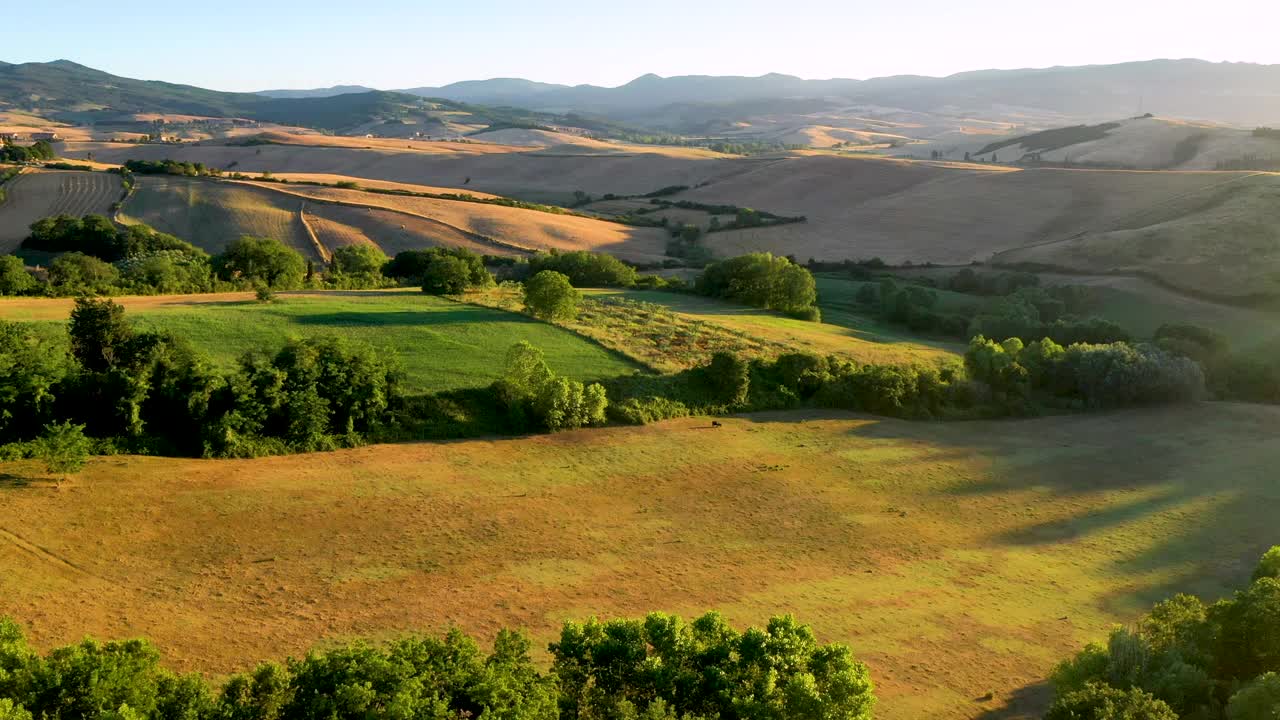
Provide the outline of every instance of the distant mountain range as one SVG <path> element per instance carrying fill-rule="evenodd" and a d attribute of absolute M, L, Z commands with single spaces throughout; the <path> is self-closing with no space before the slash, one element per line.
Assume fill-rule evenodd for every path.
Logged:
<path fill-rule="evenodd" d="M 0 109 L 16 108 L 61 121 L 85 125 L 115 121 L 124 116 L 139 114 L 166 114 L 240 118 L 341 132 L 353 131 L 366 132 L 361 128 L 411 119 L 430 120 L 431 114 L 442 109 L 470 113 L 479 124 L 555 124 L 560 118 L 522 110 L 492 109 L 441 99 L 429 99 L 414 94 L 380 91 L 351 85 L 319 90 L 284 90 L 265 93 L 231 93 L 157 81 L 144 81 L 120 77 L 65 60 L 51 62 L 15 64 L 0 61 Z"/>
<path fill-rule="evenodd" d="M 667 106 L 697 104 L 711 105 L 766 100 L 823 99 L 835 104 L 867 104 L 920 112 L 983 113 L 997 107 L 1013 110 L 1024 108 L 1086 120 L 1110 119 L 1151 112 L 1165 116 L 1245 125 L 1280 124 L 1280 66 L 1183 60 L 1156 60 L 1109 65 L 967 72 L 940 78 L 908 75 L 861 80 L 849 79 L 811 80 L 776 73 L 758 77 L 645 75 L 618 87 L 550 84 L 515 78 L 501 78 L 399 90 L 407 94 L 484 105 L 506 105 L 551 112 L 599 114 L 626 121 L 645 118 Z M 296 91 L 313 96 L 342 92 L 343 87 L 326 90 Z M 269 91 L 278 98 L 282 91 Z"/>
<path fill-rule="evenodd" d="M 505 78 L 384 92 L 357 85 L 308 90 L 272 90 L 259 93 L 226 93 L 178 84 L 122 78 L 65 60 L 46 63 L 0 64 L 0 105 L 41 111 L 69 121 L 91 122 L 108 114 L 149 112 L 243 117 L 340 131 L 373 120 L 424 111 L 432 103 L 465 103 L 470 112 L 486 106 L 504 106 L 552 114 L 497 112 L 501 122 L 539 121 L 571 112 L 643 127 L 679 128 L 672 118 L 694 118 L 705 126 L 708 117 L 738 113 L 799 113 L 861 105 L 935 114 L 1015 117 L 1024 112 L 1048 114 L 1075 121 L 1099 121 L 1152 112 L 1163 116 L 1251 126 L 1280 124 L 1280 65 L 1213 63 L 1197 60 L 1159 60 L 1111 65 L 969 72 L 943 78 L 900 76 L 861 80 L 809 80 L 779 74 L 751 77 L 645 75 L 619 87 L 568 86 Z"/>
<path fill-rule="evenodd" d="M 1249 125 L 1280 122 L 1280 65 L 1217 63 L 1195 60 L 1155 60 L 1114 65 L 966 72 L 947 77 L 897 76 L 863 80 L 842 79 L 812 80 L 777 74 L 754 77 L 687 76 L 664 78 L 649 74 L 619 87 L 550 85 L 515 79 L 463 82 L 436 88 L 414 88 L 403 92 L 482 104 L 507 104 L 539 110 L 605 114 L 624 120 L 669 105 L 689 103 L 718 104 L 767 99 L 825 98 L 837 102 L 884 106 L 913 111 L 971 113 L 989 111 L 994 107 L 1035 109 L 1082 119 L 1116 118 L 1151 112 L 1165 116 Z"/>
<path fill-rule="evenodd" d="M 272 98 L 288 99 L 333 97 L 342 95 L 378 92 L 373 88 L 356 85 L 337 85 L 333 87 L 304 90 L 293 90 L 285 89 L 260 91 L 254 94 Z"/>

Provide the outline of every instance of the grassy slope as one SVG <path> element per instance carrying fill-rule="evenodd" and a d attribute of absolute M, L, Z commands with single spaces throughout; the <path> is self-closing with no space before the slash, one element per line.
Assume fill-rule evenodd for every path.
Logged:
<path fill-rule="evenodd" d="M 243 235 L 270 237 L 281 241 L 314 260 L 319 257 L 299 218 L 302 200 L 245 185 L 236 185 L 208 180 L 165 176 L 143 176 L 138 178 L 137 190 L 125 205 L 122 220 L 140 222 L 188 241 L 211 253 L 221 252 L 230 242 Z"/>
<path fill-rule="evenodd" d="M 106 174 L 71 171 L 41 171 L 27 170 L 4 185 L 7 199 L 0 204 L 0 253 L 12 252 L 28 234 L 28 228 L 34 222 L 42 218 L 63 213 L 75 215 L 96 214 L 109 215 L 111 204 L 119 199 L 123 192 L 119 176 Z"/>
<path fill-rule="evenodd" d="M 814 323 L 790 318 L 774 313 L 703 297 L 661 292 L 592 290 L 587 292 L 590 297 L 622 296 L 635 300 L 662 305 L 683 316 L 703 321 L 765 341 L 789 347 L 794 350 L 845 356 L 867 363 L 934 363 L 953 358 L 964 347 L 952 343 L 924 341 L 907 335 L 900 330 L 884 325 L 873 319 L 844 310 L 833 310 L 831 317 L 824 316 L 824 323 Z"/>
<path fill-rule="evenodd" d="M 1210 403 L 1123 413 L 1002 422 L 912 423 L 839 414 L 783 414 L 730 419 L 720 431 L 699 420 L 507 440 L 372 447 L 336 453 L 245 461 L 207 461 L 125 457 L 95 459 L 80 477 L 56 489 L 23 463 L 0 466 L 0 614 L 12 614 L 42 647 L 95 636 L 152 636 L 176 667 L 224 672 L 301 651 L 318 641 L 436 629 L 452 623 L 489 637 L 501 626 L 524 626 L 545 642 L 563 619 L 720 608 L 737 624 L 759 623 L 778 611 L 794 612 L 826 639 L 846 642 L 873 667 L 884 719 L 975 718 L 1009 704 L 1034 713 L 1045 695 L 1036 686 L 1059 658 L 1173 590 L 1218 595 L 1245 580 L 1259 551 L 1273 543 L 1280 497 L 1272 480 L 1280 449 L 1272 440 L 1280 409 Z"/>
<path fill-rule="evenodd" d="M 600 379 L 633 372 L 637 366 L 569 332 L 515 314 L 429 297 L 415 291 L 367 292 L 283 293 L 279 303 L 264 305 L 253 301 L 248 294 L 127 298 L 120 299 L 139 328 L 170 330 L 189 339 L 224 367 L 231 367 L 239 356 L 248 350 L 277 348 L 289 338 L 329 332 L 366 341 L 397 353 L 407 374 L 406 387 L 411 392 L 427 392 L 486 385 L 499 377 L 508 347 L 525 339 L 544 351 L 553 370 L 580 380 Z M 5 299 L 0 302 L 0 319 L 59 323 L 68 316 L 71 300 Z"/>
<path fill-rule="evenodd" d="M 1004 252 L 995 260 L 1008 263 L 1039 263 L 1089 272 L 1141 272 L 1151 274 L 1178 288 L 1224 297 L 1280 293 L 1280 278 L 1275 269 L 1280 259 L 1280 175 L 1253 175 L 1209 190 L 1171 198 L 1149 213 L 1137 215 L 1111 227 L 1099 226 L 1089 233 L 1056 242 Z"/>
<path fill-rule="evenodd" d="M 484 204 L 370 193 L 354 190 L 310 186 L 240 183 L 276 192 L 284 197 L 300 197 L 358 207 L 384 208 L 438 221 L 468 233 L 493 239 L 511 246 L 533 250 L 584 250 L 606 252 L 629 259 L 652 262 L 664 260 L 668 233 L 663 229 L 634 227 L 596 219 Z"/>

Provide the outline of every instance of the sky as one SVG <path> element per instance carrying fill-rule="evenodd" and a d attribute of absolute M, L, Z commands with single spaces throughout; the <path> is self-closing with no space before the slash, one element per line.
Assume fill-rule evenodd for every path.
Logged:
<path fill-rule="evenodd" d="M 217 2 L 108 4 L 100 0 L 41 0 L 39 16 L 59 19 L 55 32 L 7 33 L 0 59 L 12 63 L 65 58 L 118 75 L 238 91 L 357 84 L 386 89 L 436 86 L 462 80 L 513 77 L 568 84 L 620 85 L 643 74 L 759 75 L 775 71 L 807 78 L 865 78 L 899 74 L 946 75 L 966 70 L 1099 64 L 1158 58 L 1182 58 L 1280 64 L 1280 44 L 1274 38 L 1280 4 L 1269 0 L 1217 0 L 1211 3 L 1180 0 L 917 0 L 896 3 L 889 0 L 650 0 L 640 3 L 390 0 L 221 0 Z"/>

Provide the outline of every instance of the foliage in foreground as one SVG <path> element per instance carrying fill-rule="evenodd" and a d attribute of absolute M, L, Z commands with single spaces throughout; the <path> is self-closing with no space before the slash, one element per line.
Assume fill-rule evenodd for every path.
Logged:
<path fill-rule="evenodd" d="M 278 663 L 264 663 L 214 689 L 200 675 L 179 675 L 162 668 L 158 651 L 144 639 L 102 643 L 92 640 L 54 649 L 43 657 L 28 646 L 16 624 L 0 617 L 0 719 L 81 718 L 88 720 L 206 720 L 374 718 L 420 718 L 426 720 L 788 720 L 796 717 L 829 720 L 869 720 L 876 699 L 868 669 L 843 645 L 818 643 L 811 630 L 788 616 L 774 618 L 764 627 L 738 632 L 713 612 L 687 623 L 678 617 L 655 612 L 642 620 L 569 622 L 549 648 L 554 660 L 550 673 L 542 673 L 530 659 L 531 642 L 519 632 L 501 631 L 487 655 L 474 640 L 455 628 L 441 638 L 413 635 L 380 647 L 357 643 Z"/>
<path fill-rule="evenodd" d="M 1250 586 L 1229 598 L 1207 605 L 1194 596 L 1177 595 L 1156 605 L 1136 627 L 1115 629 L 1106 643 L 1093 643 L 1054 670 L 1053 682 L 1058 695 L 1045 720 L 1175 720 L 1180 717 L 1201 720 L 1272 720 L 1280 716 L 1280 546 L 1268 552 L 1255 572 Z"/>

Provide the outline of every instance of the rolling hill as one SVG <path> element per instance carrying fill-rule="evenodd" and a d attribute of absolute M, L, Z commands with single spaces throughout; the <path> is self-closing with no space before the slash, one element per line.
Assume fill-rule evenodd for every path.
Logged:
<path fill-rule="evenodd" d="M 990 160 L 999 155 L 1006 163 L 1038 158 L 1040 162 L 1083 166 L 1143 169 L 1211 170 L 1221 168 L 1249 167 L 1251 163 L 1280 167 L 1280 140 L 1248 129 L 1146 116 L 1087 126 L 1066 127 L 988 142 L 981 147 L 970 147 L 974 160 Z M 926 148 L 912 149 L 915 153 L 924 152 Z"/>
<path fill-rule="evenodd" d="M 478 119 L 482 125 L 517 122 L 558 123 L 560 118 L 512 108 L 488 108 L 402 93 L 347 88 L 341 93 L 275 91 L 269 95 L 257 93 L 228 93 L 179 84 L 119 77 L 66 60 L 45 63 L 0 64 L 0 106 L 33 111 L 45 117 L 86 125 L 125 113 L 151 113 L 223 118 L 240 118 L 335 131 L 356 131 L 371 122 L 431 117 L 443 109 L 463 113 Z"/>
<path fill-rule="evenodd" d="M 673 104 L 692 103 L 709 108 L 746 100 L 775 99 L 781 104 L 799 98 L 842 98 L 888 107 L 925 112 L 985 116 L 1003 107 L 1051 113 L 1092 121 L 1133 115 L 1140 105 L 1166 116 L 1250 125 L 1273 123 L 1280 117 L 1280 97 L 1273 89 L 1280 85 L 1280 66 L 1239 63 L 1217 63 L 1189 60 L 1157 60 L 1108 65 L 966 72 L 945 77 L 897 76 L 858 81 L 849 79 L 811 80 L 776 74 L 755 77 L 684 76 L 664 78 L 649 74 L 618 87 L 548 85 L 510 79 L 462 83 L 440 87 L 411 89 L 405 92 L 477 103 L 499 103 L 561 111 L 598 112 L 624 119 Z"/>
<path fill-rule="evenodd" d="M 0 204 L 0 254 L 14 251 L 27 236 L 29 225 L 43 218 L 60 214 L 80 216 L 90 214 L 109 215 L 111 205 L 122 198 L 123 191 L 119 175 L 72 171 L 27 170 L 3 185 L 6 198 Z"/>
<path fill-rule="evenodd" d="M 220 253 L 230 242 L 244 235 L 274 238 L 297 250 L 313 260 L 322 260 L 323 253 L 315 246 L 300 218 L 302 200 L 251 186 L 216 182 L 202 179 L 160 176 L 139 178 L 135 193 L 126 203 L 121 214 L 122 223 L 141 222 L 163 232 L 178 236 L 212 254 Z"/>
<path fill-rule="evenodd" d="M 636 227 L 591 218 L 479 203 L 369 193 L 364 191 L 311 186 L 250 183 L 234 183 L 238 186 L 249 186 L 276 193 L 284 197 L 308 201 L 308 212 L 324 213 L 326 204 L 364 211 L 381 209 L 404 215 L 410 219 L 431 221 L 448 227 L 453 235 L 465 237 L 469 245 L 487 246 L 482 252 L 501 250 L 506 252 L 562 250 L 566 251 L 585 250 L 610 253 L 621 258 L 639 262 L 660 262 L 665 259 L 666 230 Z M 443 239 L 432 236 L 431 245 L 445 243 Z"/>
<path fill-rule="evenodd" d="M 1183 195 L 1117 222 L 1098 224 L 1070 237 L 1009 250 L 995 256 L 995 262 L 1060 268 L 1082 272 L 1138 274 L 1186 292 L 1236 302 L 1260 301 L 1280 296 L 1280 174 L 1240 175 L 1229 181 Z"/>

